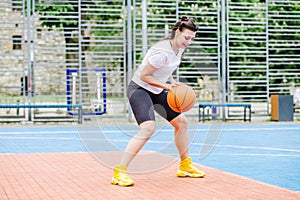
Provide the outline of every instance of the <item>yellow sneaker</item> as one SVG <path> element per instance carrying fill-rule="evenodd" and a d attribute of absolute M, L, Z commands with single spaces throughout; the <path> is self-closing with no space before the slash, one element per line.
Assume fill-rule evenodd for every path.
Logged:
<path fill-rule="evenodd" d="M 191 158 L 187 158 L 183 160 L 180 163 L 179 169 L 176 174 L 177 174 L 178 177 L 185 177 L 200 178 L 204 177 L 206 175 L 205 172 L 199 170 L 194 166 L 192 164 L 192 160 Z"/>
<path fill-rule="evenodd" d="M 114 175 L 111 181 L 112 184 L 122 186 L 130 186 L 134 185 L 134 181 L 131 179 L 127 173 L 127 166 L 123 165 L 119 165 L 114 168 Z"/>

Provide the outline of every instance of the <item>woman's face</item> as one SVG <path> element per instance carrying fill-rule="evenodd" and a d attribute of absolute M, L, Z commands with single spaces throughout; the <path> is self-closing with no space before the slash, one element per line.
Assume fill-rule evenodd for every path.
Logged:
<path fill-rule="evenodd" d="M 188 47 L 194 40 L 196 35 L 196 32 L 192 31 L 188 29 L 184 29 L 181 31 L 177 30 L 176 34 L 177 40 L 177 44 L 179 48 L 183 48 L 183 49 Z"/>

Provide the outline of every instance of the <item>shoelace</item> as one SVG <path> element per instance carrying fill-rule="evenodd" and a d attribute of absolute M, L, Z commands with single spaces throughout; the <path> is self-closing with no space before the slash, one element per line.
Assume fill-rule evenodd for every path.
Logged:
<path fill-rule="evenodd" d="M 198 168 L 194 167 L 196 166 L 193 166 L 191 161 L 189 161 L 188 164 L 190 168 L 190 170 L 197 171 L 198 171 Z"/>
<path fill-rule="evenodd" d="M 119 178 L 124 181 L 128 181 L 131 180 L 131 179 L 127 173 L 125 172 L 120 172 Z"/>

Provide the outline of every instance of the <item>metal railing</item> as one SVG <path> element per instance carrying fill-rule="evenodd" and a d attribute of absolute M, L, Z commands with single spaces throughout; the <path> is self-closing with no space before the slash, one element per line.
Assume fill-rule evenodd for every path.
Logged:
<path fill-rule="evenodd" d="M 126 88 L 132 74 L 141 62 L 142 56 L 149 47 L 169 34 L 171 27 L 181 15 L 193 16 L 200 26 L 197 33 L 195 42 L 186 50 L 183 62 L 176 74 L 177 78 L 188 83 L 195 89 L 199 102 L 244 102 L 253 103 L 253 112 L 259 112 L 265 115 L 269 113 L 270 94 L 288 94 L 300 87 L 300 54 L 296 53 L 299 49 L 300 11 L 292 8 L 299 6 L 300 2 L 295 0 L 280 1 L 276 0 L 268 0 L 259 3 L 241 2 L 226 0 L 206 0 L 202 1 L 186 0 L 150 0 L 79 1 L 75 0 L 48 1 L 44 0 L 34 1 L 8 1 L 0 2 L 0 74 L 2 78 L 0 82 L 0 103 L 43 104 L 53 103 L 64 104 L 68 102 L 66 70 L 75 68 L 79 70 L 77 75 L 73 77 L 77 85 L 72 94 L 76 99 L 76 104 L 82 104 L 83 112 L 87 109 L 91 109 L 92 102 L 99 102 L 99 95 L 96 90 L 99 78 L 96 74 L 97 69 L 106 69 L 106 93 L 109 101 L 118 103 L 121 108 L 120 116 L 128 115 L 128 106 L 126 96 Z M 68 110 L 32 110 L 35 117 L 42 116 L 46 113 L 56 116 L 65 116 Z M 15 116 L 24 117 L 26 110 L 19 110 L 17 115 L 16 110 L 2 110 L 1 116 L 6 117 Z M 51 5 L 55 5 L 56 10 L 46 9 Z M 31 12 L 25 9 L 30 2 Z M 284 9 L 292 11 L 285 13 Z M 254 105 L 259 104 L 259 109 Z"/>

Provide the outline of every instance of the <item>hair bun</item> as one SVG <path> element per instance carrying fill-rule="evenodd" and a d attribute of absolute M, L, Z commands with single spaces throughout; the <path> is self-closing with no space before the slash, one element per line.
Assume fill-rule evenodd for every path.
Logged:
<path fill-rule="evenodd" d="M 190 19 L 186 16 L 182 16 L 180 19 L 180 21 L 188 21 Z"/>
<path fill-rule="evenodd" d="M 175 36 L 175 30 L 176 32 L 179 28 L 179 31 L 181 31 L 186 28 L 187 29 L 191 30 L 195 32 L 198 30 L 199 26 L 196 22 L 195 24 L 194 18 L 190 17 L 190 18 L 186 16 L 182 16 L 175 24 L 172 28 L 172 32 L 169 37 L 169 38 L 173 39 Z"/>

